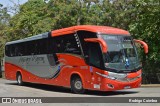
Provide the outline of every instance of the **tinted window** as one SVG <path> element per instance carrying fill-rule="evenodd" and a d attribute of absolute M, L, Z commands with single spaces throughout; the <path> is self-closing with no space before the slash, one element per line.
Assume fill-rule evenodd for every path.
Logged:
<path fill-rule="evenodd" d="M 77 35 L 71 34 L 67 34 L 69 35 L 60 36 L 51 38 L 51 40 L 49 42 L 49 52 L 51 53 L 55 52 L 53 53 L 67 53 L 76 54 L 80 55 L 81 54 L 79 42 L 76 36 Z"/>
<path fill-rule="evenodd" d="M 26 52 L 23 54 L 28 55 L 34 55 L 47 54 L 48 48 L 48 38 L 44 38 L 46 39 L 40 39 L 27 42 L 25 42 L 25 46 Z"/>
<path fill-rule="evenodd" d="M 75 35 L 73 34 L 67 34 L 69 35 L 60 36 L 56 37 L 46 38 L 35 40 L 19 43 L 8 45 L 6 45 L 5 51 L 7 56 L 18 56 L 35 55 L 45 54 L 62 53 L 69 53 L 76 54 L 80 55 L 81 53 L 79 42 L 79 41 Z"/>
<path fill-rule="evenodd" d="M 41 39 L 30 41 L 19 43 L 8 45 L 6 45 L 5 50 L 6 53 L 4 53 L 8 56 L 12 56 L 10 57 L 15 56 L 21 56 L 32 55 L 47 54 L 48 52 L 48 38 L 44 38 L 46 39 Z"/>
<path fill-rule="evenodd" d="M 85 38 L 97 38 L 97 37 L 96 33 L 85 31 L 78 31 L 77 33 L 80 40 L 83 51 L 84 55 L 88 55 L 88 48 L 86 46 L 87 42 L 84 41 Z"/>
<path fill-rule="evenodd" d="M 97 67 L 103 69 L 104 68 L 102 54 L 101 49 L 99 43 L 93 43 L 89 42 L 88 44 L 87 42 L 88 52 L 88 61 L 89 65 Z"/>
<path fill-rule="evenodd" d="M 5 48 L 5 55 L 10 56 L 11 56 L 11 51 L 9 50 L 11 50 L 9 45 L 6 45 Z"/>
<path fill-rule="evenodd" d="M 35 52 L 36 50 L 36 54 L 47 54 L 48 52 L 47 53 L 48 49 L 48 38 L 44 38 L 46 39 L 41 39 L 36 41 L 35 44 L 35 50 L 36 48 Z"/>

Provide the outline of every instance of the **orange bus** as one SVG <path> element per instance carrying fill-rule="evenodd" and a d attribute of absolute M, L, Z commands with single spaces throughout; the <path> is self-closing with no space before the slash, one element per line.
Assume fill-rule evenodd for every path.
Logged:
<path fill-rule="evenodd" d="M 134 88 L 140 87 L 142 78 L 141 76 L 142 72 L 142 67 L 138 58 L 135 42 L 140 43 L 143 47 L 145 53 L 148 53 L 148 48 L 147 44 L 143 41 L 134 39 L 131 37 L 129 32 L 121 29 L 105 26 L 80 25 L 61 29 L 48 32 L 30 37 L 23 39 L 10 42 L 7 42 L 5 48 L 5 75 L 6 79 L 11 80 L 17 80 L 17 84 L 21 85 L 25 83 L 23 82 L 39 83 L 59 86 L 68 87 L 75 93 L 83 93 L 86 89 L 90 90 L 109 91 Z"/>

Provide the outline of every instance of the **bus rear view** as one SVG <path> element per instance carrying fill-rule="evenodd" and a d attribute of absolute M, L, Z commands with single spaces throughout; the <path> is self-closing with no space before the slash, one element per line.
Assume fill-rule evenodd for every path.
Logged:
<path fill-rule="evenodd" d="M 59 86 L 68 87 L 75 93 L 84 93 L 85 89 L 93 90 L 106 91 L 110 91 L 140 87 L 142 78 L 141 76 L 142 72 L 142 67 L 138 56 L 136 47 L 134 43 L 138 43 L 142 45 L 145 53 L 148 53 L 148 45 L 144 41 L 133 39 L 128 32 L 124 30 L 111 27 L 103 26 L 98 26 L 82 25 L 80 26 L 75 26 L 67 28 L 56 30 L 43 34 L 38 35 L 20 40 L 7 43 L 5 51 L 6 52 L 5 59 L 5 71 L 6 79 L 13 80 L 17 80 L 17 82 L 20 86 L 24 82 L 39 83 Z M 27 48 L 30 43 L 34 47 L 32 51 Z M 15 51 L 17 53 L 11 53 Z M 10 54 L 15 54 L 13 56 Z"/>

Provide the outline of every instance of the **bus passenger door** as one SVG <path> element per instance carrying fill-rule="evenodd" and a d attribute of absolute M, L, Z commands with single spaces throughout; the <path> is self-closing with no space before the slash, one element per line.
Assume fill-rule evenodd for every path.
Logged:
<path fill-rule="evenodd" d="M 102 54 L 101 48 L 99 43 L 87 42 L 88 54 L 86 57 L 85 55 L 86 59 L 87 65 L 88 63 L 90 67 L 89 71 L 90 69 L 90 79 L 87 80 L 90 80 L 92 85 L 91 85 L 92 87 L 92 88 L 96 89 L 100 89 L 101 80 L 102 80 L 100 76 L 95 73 L 97 72 L 102 73 L 103 67 L 104 69 Z"/>

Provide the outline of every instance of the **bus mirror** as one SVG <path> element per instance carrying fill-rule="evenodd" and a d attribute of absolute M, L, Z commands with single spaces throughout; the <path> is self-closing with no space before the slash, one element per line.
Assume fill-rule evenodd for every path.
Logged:
<path fill-rule="evenodd" d="M 108 49 L 106 42 L 102 39 L 100 38 L 85 38 L 87 39 L 83 39 L 87 42 L 96 42 L 100 44 L 102 48 L 102 52 L 105 53 L 107 53 Z"/>
<path fill-rule="evenodd" d="M 143 42 L 145 41 L 134 39 L 135 42 L 140 44 L 143 45 L 144 51 L 147 55 L 148 52 L 148 47 L 147 43 Z"/>

